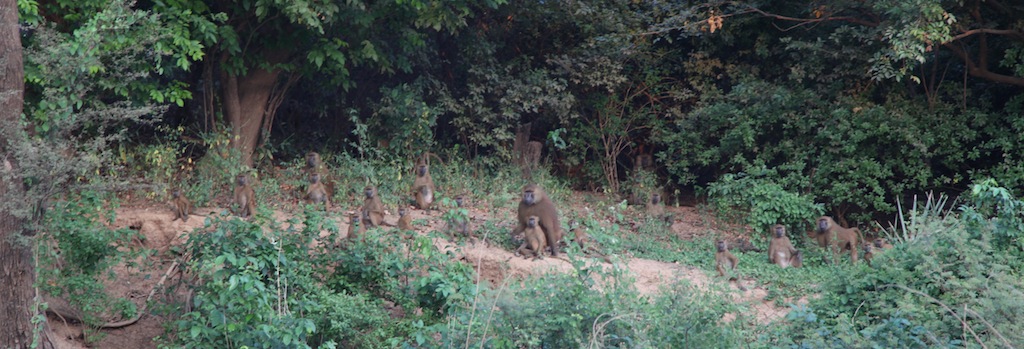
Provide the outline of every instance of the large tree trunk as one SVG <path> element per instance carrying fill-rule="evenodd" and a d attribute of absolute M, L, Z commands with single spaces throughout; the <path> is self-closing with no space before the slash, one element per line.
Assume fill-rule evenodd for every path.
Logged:
<path fill-rule="evenodd" d="M 36 314 L 33 297 L 35 277 L 30 244 L 24 238 L 24 220 L 14 215 L 9 207 L 0 210 L 0 325 L 0 348 L 28 348 L 32 345 L 33 333 L 32 317 Z M 3 174 L 0 178 L 0 199 L 7 203 L 16 202 L 22 197 L 23 188 L 14 174 L 18 166 L 11 153 L 10 139 L 22 113 L 24 86 L 22 48 L 19 34 L 17 0 L 0 0 L 0 72 L 0 130 L 0 170 Z"/>
<path fill-rule="evenodd" d="M 262 130 L 269 136 L 270 125 L 277 108 L 283 100 L 283 96 L 296 80 L 297 75 L 286 79 L 278 79 L 282 76 L 283 70 L 279 69 L 268 70 L 260 68 L 250 68 L 245 75 L 236 75 L 225 71 L 221 72 L 221 81 L 223 88 L 223 105 L 226 118 L 231 127 L 232 133 L 232 147 L 242 155 L 242 163 L 251 167 L 253 163 L 253 155 L 260 143 Z M 281 57 L 286 56 L 286 53 L 276 53 L 269 55 L 269 61 Z"/>

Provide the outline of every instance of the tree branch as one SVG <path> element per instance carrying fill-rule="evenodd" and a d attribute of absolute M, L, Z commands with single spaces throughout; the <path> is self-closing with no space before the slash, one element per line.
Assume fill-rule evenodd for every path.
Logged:
<path fill-rule="evenodd" d="M 963 60 L 969 75 L 995 82 L 1008 84 L 1018 86 L 1024 86 L 1024 78 L 996 73 L 989 70 L 986 64 L 979 64 L 973 61 L 966 50 L 951 43 L 942 44 L 954 54 Z"/>

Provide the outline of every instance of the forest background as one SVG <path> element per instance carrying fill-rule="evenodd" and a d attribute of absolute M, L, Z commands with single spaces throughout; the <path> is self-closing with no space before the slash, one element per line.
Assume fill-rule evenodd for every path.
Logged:
<path fill-rule="evenodd" d="M 469 286 L 471 272 L 440 260 L 424 264 L 438 268 L 437 274 L 409 276 L 419 281 L 388 284 L 379 263 L 411 261 L 378 257 L 375 262 L 319 261 L 358 270 L 315 270 L 290 278 L 302 296 L 276 296 L 260 311 L 210 300 L 178 318 L 164 346 L 452 346 L 470 342 L 490 347 L 667 347 L 658 343 L 742 343 L 759 346 L 1022 346 L 1021 276 L 1024 222 L 1020 197 L 1024 182 L 1024 4 L 1000 0 L 782 1 L 537 1 L 465 0 L 305 1 L 245 0 L 233 1 L 3 0 L 0 40 L 4 210 L 0 216 L 3 299 L 0 347 L 39 345 L 45 321 L 36 290 L 60 294 L 95 286 L 109 262 L 136 257 L 123 244 L 131 233 L 102 229 L 118 198 L 129 192 L 158 200 L 172 187 L 182 187 L 199 206 L 214 206 L 236 173 L 261 174 L 264 188 L 299 186 L 273 174 L 295 166 L 307 151 L 319 151 L 351 188 L 373 183 L 395 198 L 414 158 L 428 150 L 439 156 L 438 170 L 475 179 L 504 178 L 522 140 L 542 142 L 545 168 L 539 178 L 560 202 L 576 189 L 639 202 L 653 190 L 663 192 L 673 206 L 704 204 L 721 217 L 747 226 L 755 243 L 766 241 L 766 227 L 781 222 L 797 237 L 822 213 L 874 236 L 889 236 L 903 252 L 877 268 L 825 266 L 766 282 L 780 291 L 822 295 L 771 329 L 698 325 L 735 310 L 693 290 L 688 312 L 664 315 L 647 309 L 675 297 L 625 304 L 613 302 L 614 287 L 592 296 L 585 277 L 570 278 L 562 292 L 580 295 L 522 306 L 480 331 L 470 315 L 485 292 Z M 285 263 L 317 262 L 270 251 L 224 270 L 240 273 L 196 278 L 196 294 L 229 294 L 215 280 L 247 280 L 266 288 Z M 334 314 L 368 308 L 379 299 L 429 311 L 383 328 L 376 323 L 331 322 Z M 195 241 L 187 245 L 195 267 L 237 254 Z M 563 309 L 571 301 L 579 312 L 527 322 L 537 309 Z M 259 222 L 218 221 L 215 231 L 258 231 Z M 105 313 L 116 309 L 130 319 L 137 309 L 116 300 L 96 300 Z M 206 323 L 228 312 L 263 314 L 254 319 Z M 510 195 L 522 185 L 510 179 L 501 189 L 458 188 Z M 656 166 L 646 171 L 633 163 L 640 155 L 652 155 Z M 660 257 L 708 266 L 691 256 Z M 700 248 L 681 242 L 680 253 Z M 619 321 L 592 327 L 606 316 Z M 362 340 L 373 327 L 385 332 Z M 267 197 L 287 194 L 266 188 Z"/>

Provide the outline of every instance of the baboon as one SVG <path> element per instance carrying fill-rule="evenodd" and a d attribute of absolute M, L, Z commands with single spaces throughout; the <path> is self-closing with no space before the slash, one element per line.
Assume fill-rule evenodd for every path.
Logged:
<path fill-rule="evenodd" d="M 374 227 L 379 226 L 382 224 L 384 216 L 384 207 L 374 186 L 367 186 L 364 191 L 366 197 L 362 208 L 362 214 L 363 222 L 369 227 Z"/>
<path fill-rule="evenodd" d="M 875 239 L 873 242 L 875 248 L 882 250 L 887 249 L 889 249 L 893 247 L 893 245 L 889 244 L 885 238 L 880 237 Z"/>
<path fill-rule="evenodd" d="M 454 231 L 454 232 L 463 236 L 472 237 L 469 229 L 468 216 L 464 217 L 460 215 L 455 215 L 452 220 L 448 221 L 448 225 L 449 229 Z M 466 201 L 462 195 L 455 196 L 456 208 L 463 208 Z"/>
<path fill-rule="evenodd" d="M 527 219 L 526 227 L 524 231 L 525 240 L 515 252 L 515 256 L 532 257 L 534 260 L 539 259 L 543 259 L 543 253 L 546 247 L 546 236 L 543 230 L 539 224 L 539 218 L 536 216 L 529 216 Z"/>
<path fill-rule="evenodd" d="M 247 218 L 254 214 L 255 206 L 255 200 L 254 191 L 250 185 L 250 179 L 245 174 L 239 174 L 236 178 L 236 186 L 234 190 L 234 201 L 238 208 L 237 214 L 243 218 Z"/>
<path fill-rule="evenodd" d="M 873 257 L 874 253 L 873 252 L 873 245 L 870 243 L 864 243 L 863 246 L 864 254 L 863 259 L 865 260 L 869 267 L 871 267 L 872 266 L 871 261 Z"/>
<path fill-rule="evenodd" d="M 792 259 L 791 260 L 791 265 L 795 268 L 801 268 L 802 266 L 803 260 L 803 256 L 801 251 L 796 251 L 793 255 Z"/>
<path fill-rule="evenodd" d="M 573 241 L 579 245 L 583 254 L 589 254 L 598 256 L 607 263 L 611 263 L 611 259 L 606 255 L 601 252 L 599 247 L 596 242 L 586 233 L 582 227 L 578 227 L 573 230 Z"/>
<path fill-rule="evenodd" d="M 424 158 L 418 161 L 416 167 L 416 176 L 412 188 L 416 207 L 420 209 L 428 209 L 433 200 L 435 187 L 429 172 L 429 167 Z"/>
<path fill-rule="evenodd" d="M 715 255 L 716 267 L 720 277 L 728 277 L 728 281 L 735 281 L 739 289 L 745 291 L 747 290 L 740 282 L 738 278 L 732 274 L 738 264 L 738 258 L 728 251 L 728 247 L 725 240 L 716 240 L 716 251 Z"/>
<path fill-rule="evenodd" d="M 329 196 L 321 181 L 321 177 L 319 173 L 313 173 L 310 177 L 310 183 L 306 192 L 306 197 L 311 203 L 318 204 L 323 203 L 328 209 L 330 206 L 330 201 Z"/>
<path fill-rule="evenodd" d="M 175 212 L 175 216 L 172 222 L 180 218 L 183 222 L 188 222 L 189 216 L 193 212 L 193 207 L 191 203 L 182 193 L 180 189 L 175 189 L 172 193 L 172 204 L 174 208 Z"/>
<path fill-rule="evenodd" d="M 525 230 L 529 216 L 537 216 L 541 227 L 545 234 L 547 245 L 551 247 L 552 257 L 557 257 L 558 251 L 558 244 L 562 236 L 562 229 L 559 222 L 558 213 L 557 209 L 553 203 L 539 186 L 535 184 L 529 184 L 523 187 L 522 198 L 518 208 L 518 225 L 513 231 L 513 236 L 517 235 Z"/>
<path fill-rule="evenodd" d="M 664 214 L 664 208 L 662 203 L 660 194 L 656 192 L 652 192 L 650 197 L 647 201 L 646 208 L 648 215 L 651 217 L 661 218 Z"/>
<path fill-rule="evenodd" d="M 401 207 L 398 211 L 400 217 L 397 224 L 398 228 L 403 231 L 412 231 L 414 230 L 411 223 L 411 217 L 408 213 L 408 211 L 405 207 Z"/>
<path fill-rule="evenodd" d="M 634 166 L 634 172 L 641 170 L 649 170 L 653 169 L 654 164 L 652 155 L 648 154 L 640 154 L 635 157 Z"/>
<path fill-rule="evenodd" d="M 348 229 L 347 239 L 354 239 L 363 235 L 366 231 L 366 226 L 361 223 L 361 218 L 359 213 L 352 213 L 350 216 L 349 228 Z"/>
<path fill-rule="evenodd" d="M 306 163 L 305 171 L 307 175 L 320 174 L 320 181 L 323 185 L 324 190 L 327 194 L 328 197 L 333 196 L 334 192 L 334 182 L 331 178 L 327 170 L 323 164 L 320 155 L 316 152 L 310 151 L 305 155 Z"/>
<path fill-rule="evenodd" d="M 816 224 L 816 240 L 821 247 L 831 249 L 833 256 L 833 261 L 838 263 L 839 255 L 843 250 L 849 250 L 852 263 L 856 263 L 858 252 L 856 249 L 860 232 L 857 228 L 846 228 L 840 227 L 830 216 L 822 216 L 817 219 Z"/>
<path fill-rule="evenodd" d="M 795 266 L 793 262 L 797 255 L 797 251 L 793 246 L 790 240 L 786 235 L 786 230 L 783 225 L 777 224 L 771 228 L 772 239 L 769 247 L 768 254 L 770 263 L 779 265 L 780 267 L 785 268 L 791 266 Z"/>

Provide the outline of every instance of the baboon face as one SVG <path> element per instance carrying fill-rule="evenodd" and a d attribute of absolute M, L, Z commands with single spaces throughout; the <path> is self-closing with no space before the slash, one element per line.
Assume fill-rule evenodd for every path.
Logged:
<path fill-rule="evenodd" d="M 404 217 L 407 213 L 407 210 L 404 208 L 400 208 L 398 212 L 399 212 L 400 217 Z"/>
<path fill-rule="evenodd" d="M 351 217 L 351 222 L 352 224 L 356 224 L 360 223 L 361 218 L 360 217 L 358 214 L 353 214 Z"/>
<path fill-rule="evenodd" d="M 463 196 L 460 195 L 455 198 L 456 203 L 458 207 L 462 207 L 464 203 L 464 201 Z"/>
<path fill-rule="evenodd" d="M 652 204 L 658 204 L 660 201 L 660 195 L 656 193 L 654 194 L 652 194 L 652 196 L 651 200 Z"/>
<path fill-rule="evenodd" d="M 863 249 L 866 253 L 871 253 L 873 248 L 872 244 L 864 244 Z"/>
<path fill-rule="evenodd" d="M 527 205 L 533 205 L 536 203 L 537 199 L 535 195 L 535 191 L 530 187 L 529 187 L 525 189 L 524 189 L 522 201 L 524 203 Z"/>
<path fill-rule="evenodd" d="M 776 225 L 773 230 L 775 238 L 782 238 L 785 234 L 785 227 L 781 225 Z"/>
<path fill-rule="evenodd" d="M 725 241 L 723 240 L 718 240 L 716 243 L 716 247 L 718 252 L 723 252 L 727 250 L 727 246 Z"/>
<path fill-rule="evenodd" d="M 313 167 L 318 167 L 320 158 L 318 153 L 314 152 L 309 152 L 306 156 L 307 166 L 312 168 Z"/>
<path fill-rule="evenodd" d="M 172 198 L 179 198 L 181 195 L 181 191 L 179 189 L 175 189 L 172 193 Z"/>
<path fill-rule="evenodd" d="M 246 176 L 244 175 L 238 175 L 236 178 L 236 182 L 238 186 L 243 186 L 247 184 L 248 180 Z"/>
<path fill-rule="evenodd" d="M 537 225 L 538 217 L 536 216 L 529 216 L 527 222 L 527 226 L 530 228 L 535 228 Z"/>
<path fill-rule="evenodd" d="M 417 172 L 418 176 L 422 177 L 426 175 L 428 170 L 428 168 L 426 164 L 420 164 L 417 169 Z"/>
<path fill-rule="evenodd" d="M 364 192 L 367 198 L 373 198 L 375 195 L 375 188 L 371 186 L 369 186 L 364 189 Z"/>
<path fill-rule="evenodd" d="M 316 173 L 312 175 L 311 174 L 310 181 L 311 183 L 315 184 L 320 182 L 320 175 Z"/>
<path fill-rule="evenodd" d="M 879 239 L 875 239 L 873 243 L 875 247 L 881 248 L 883 247 L 884 239 L 878 238 Z"/>
<path fill-rule="evenodd" d="M 831 226 L 830 218 L 826 217 L 820 217 L 817 222 L 818 232 L 826 232 Z"/>

